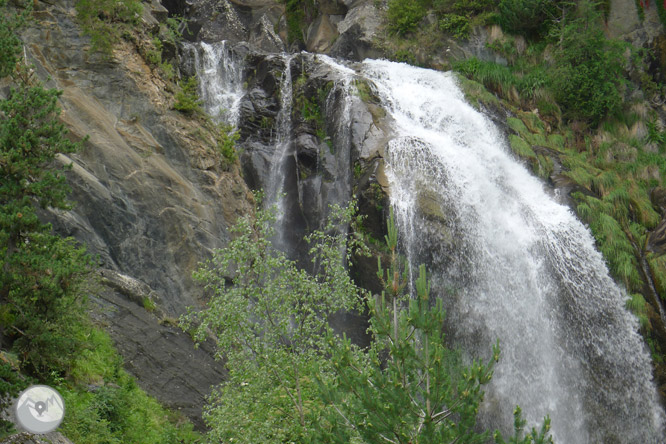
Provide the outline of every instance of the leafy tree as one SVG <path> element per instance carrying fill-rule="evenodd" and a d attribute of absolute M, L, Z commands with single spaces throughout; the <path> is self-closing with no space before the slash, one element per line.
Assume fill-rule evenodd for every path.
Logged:
<path fill-rule="evenodd" d="M 307 237 L 316 272 L 311 274 L 302 269 L 271 245 L 274 216 L 271 211 L 257 210 L 255 217 L 248 216 L 241 218 L 232 230 L 235 236 L 226 249 L 216 251 L 211 259 L 196 272 L 195 278 L 204 283 L 212 294 L 207 309 L 182 317 L 184 328 L 191 329 L 198 344 L 211 335 L 217 343 L 217 358 L 225 358 L 229 376 L 214 392 L 204 415 L 211 429 L 210 436 L 214 442 L 307 442 L 322 408 L 316 394 L 315 371 L 327 372 L 326 343 L 323 338 L 328 316 L 339 310 L 352 310 L 357 304 L 360 290 L 353 284 L 344 265 L 351 253 L 360 243 L 355 237 L 348 237 L 343 227 L 352 220 L 352 207 L 343 209 L 335 208 L 332 219 L 324 229 Z"/>

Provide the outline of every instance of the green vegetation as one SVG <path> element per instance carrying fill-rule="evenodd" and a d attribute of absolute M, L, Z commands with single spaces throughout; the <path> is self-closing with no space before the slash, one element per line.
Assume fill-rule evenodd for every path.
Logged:
<path fill-rule="evenodd" d="M 308 442 L 319 420 L 323 404 L 317 400 L 315 376 L 320 372 L 326 378 L 327 346 L 321 334 L 326 324 L 327 316 L 341 309 L 352 310 L 357 304 L 360 291 L 348 277 L 344 264 L 350 253 L 359 246 L 359 241 L 336 229 L 351 221 L 351 209 L 333 211 L 337 218 L 327 226 L 325 232 L 316 232 L 307 237 L 314 265 L 319 272 L 315 275 L 308 274 L 271 245 L 273 214 L 258 209 L 255 217 L 248 216 L 241 218 L 233 229 L 235 236 L 226 249 L 216 251 L 211 260 L 202 265 L 194 277 L 204 283 L 211 293 L 211 300 L 206 310 L 183 317 L 184 328 L 193 330 L 196 341 L 202 341 L 210 334 L 215 334 L 219 357 L 226 357 L 230 378 L 215 390 L 206 411 L 206 421 L 211 428 L 210 439 L 216 442 Z M 225 276 L 229 276 L 233 285 L 227 285 Z"/>
<path fill-rule="evenodd" d="M 113 46 L 120 38 L 123 32 L 133 25 L 137 25 L 143 8 L 141 1 L 137 0 L 77 0 L 75 7 L 77 12 L 77 19 L 80 23 L 85 34 L 91 38 L 91 51 L 98 51 L 107 57 L 111 56 Z"/>
<path fill-rule="evenodd" d="M 440 299 L 431 307 L 430 286 L 426 277 L 425 266 L 421 265 L 416 283 L 417 297 L 411 300 L 404 290 L 407 284 L 406 268 L 397 254 L 397 229 L 392 215 L 388 225 L 387 244 L 391 253 L 391 265 L 384 271 L 379 260 L 378 275 L 386 290 L 378 297 L 366 297 L 371 320 L 370 328 L 374 341 L 367 353 L 362 353 L 345 338 L 340 344 L 337 337 L 329 330 L 329 344 L 333 350 L 332 359 L 335 378 L 327 382 L 320 377 L 324 399 L 331 408 L 326 411 L 325 422 L 320 423 L 320 442 L 348 443 L 358 434 L 366 443 L 393 442 L 397 443 L 475 442 L 487 441 L 488 433 L 478 433 L 475 429 L 478 407 L 483 397 L 481 386 L 490 380 L 494 363 L 499 359 L 499 349 L 495 348 L 492 359 L 486 366 L 476 361 L 469 367 L 462 365 L 460 353 L 446 348 L 442 331 L 444 312 Z"/>
<path fill-rule="evenodd" d="M 69 439 L 76 443 L 99 444 L 144 443 L 161 444 L 194 443 L 200 440 L 200 435 L 193 431 L 191 424 L 182 416 L 169 412 L 137 386 L 135 380 L 123 370 L 121 361 L 108 334 L 97 328 L 85 331 L 85 340 L 89 345 L 73 363 L 72 369 L 67 379 L 57 378 L 51 382 L 63 396 L 67 409 L 67 414 L 60 429 Z"/>
<path fill-rule="evenodd" d="M 236 162 L 238 158 L 235 143 L 240 137 L 239 131 L 234 131 L 232 125 L 223 124 L 219 124 L 217 130 L 216 141 L 219 154 L 222 155 L 223 167 L 228 168 Z"/>
<path fill-rule="evenodd" d="M 69 205 L 65 197 L 68 190 L 63 169 L 49 168 L 58 153 L 72 153 L 80 147 L 65 137 L 66 131 L 58 119 L 60 111 L 56 105 L 60 91 L 44 89 L 25 66 L 19 64 L 12 74 L 15 84 L 6 99 L 0 101 L 0 174 L 4 179 L 0 185 L 0 285 L 0 312 L 2 316 L 3 347 L 10 345 L 21 358 L 21 366 L 38 377 L 47 377 L 52 371 L 62 374 L 68 370 L 68 364 L 80 351 L 83 345 L 76 337 L 75 326 L 81 323 L 84 296 L 79 290 L 89 269 L 89 263 L 82 249 L 77 248 L 70 239 L 63 239 L 50 234 L 50 226 L 40 222 L 35 211 L 35 201 L 42 207 L 67 209 Z"/>
<path fill-rule="evenodd" d="M 403 39 L 415 34 L 428 34 L 430 39 L 441 39 L 446 35 L 459 39 L 468 37 L 473 26 L 487 23 L 494 20 L 494 2 L 487 0 L 390 0 L 388 4 L 387 17 L 388 21 L 387 28 L 388 32 Z M 430 12 L 436 19 L 437 23 L 431 30 L 423 26 L 424 19 Z M 394 51 L 394 58 L 398 58 L 399 53 Z"/>
<path fill-rule="evenodd" d="M 10 86 L 4 98 L 0 99 L 0 188 L 0 410 L 5 410 L 13 397 L 30 384 L 44 383 L 57 387 L 66 402 L 68 411 L 60 430 L 77 443 L 193 443 L 200 439 L 186 420 L 168 412 L 139 388 L 131 377 L 122 370 L 122 363 L 108 335 L 92 325 L 87 313 L 86 295 L 94 290 L 92 259 L 71 239 L 64 239 L 51 233 L 51 226 L 38 220 L 36 207 L 66 210 L 72 206 L 66 197 L 69 190 L 65 180 L 66 167 L 58 166 L 57 155 L 73 153 L 81 148 L 83 142 L 72 142 L 59 118 L 58 100 L 61 91 L 45 88 L 33 75 L 33 69 L 18 62 L 22 44 L 15 33 L 25 16 L 9 15 L 4 0 L 0 1 L 0 74 Z M 12 425 L 3 419 L 0 423 L 0 437 L 13 433 Z"/>
<path fill-rule="evenodd" d="M 427 11 L 425 7 L 426 0 L 390 0 L 388 4 L 388 12 L 389 30 L 401 36 L 406 34 L 414 30 L 425 15 Z"/>
<path fill-rule="evenodd" d="M 332 82 L 327 83 L 321 87 L 310 91 L 307 82 L 307 77 L 301 74 L 294 84 L 295 91 L 294 98 L 294 106 L 296 110 L 300 110 L 300 118 L 312 127 L 312 132 L 322 141 L 326 142 L 332 153 L 334 149 L 333 143 L 327 133 L 327 124 L 321 109 L 326 103 L 327 98 L 333 86 Z"/>
<path fill-rule="evenodd" d="M 226 359 L 230 377 L 215 390 L 206 409 L 206 420 L 211 429 L 209 439 L 214 442 L 265 443 L 302 442 L 360 443 L 393 442 L 406 444 L 410 442 L 436 443 L 445 441 L 480 442 L 489 438 L 491 434 L 476 429 L 476 417 L 483 394 L 481 386 L 489 381 L 494 363 L 500 355 L 496 347 L 488 365 L 475 361 L 470 365 L 463 365 L 460 352 L 447 349 L 441 328 L 444 314 L 440 301 L 432 307 L 424 266 L 417 282 L 418 298 L 412 299 L 405 293 L 407 270 L 397 252 L 397 230 L 391 217 L 387 239 L 392 259 L 387 271 L 379 265 L 379 274 L 388 295 L 377 299 L 354 285 L 344 265 L 364 245 L 359 235 L 347 235 L 344 226 L 359 224 L 353 204 L 346 208 L 332 207 L 332 218 L 324 229 L 307 236 L 315 272 L 308 274 L 271 245 L 273 217 L 270 211 L 257 210 L 255 218 L 242 217 L 233 230 L 235 237 L 226 249 L 216 251 L 194 276 L 205 285 L 212 298 L 204 311 L 193 311 L 182 318 L 182 325 L 200 342 L 211 336 L 216 339 L 218 357 Z M 361 303 L 370 311 L 373 345 L 366 351 L 333 333 L 327 322 L 328 317 L 339 310 L 358 310 Z M 549 443 L 547 418 L 541 431 L 522 433 L 524 425 L 518 409 L 516 443 Z M 495 433 L 496 442 L 503 442 L 500 434 Z"/>
<path fill-rule="evenodd" d="M 607 39 L 601 26 L 599 14 L 587 2 L 581 2 L 579 8 L 579 16 L 566 24 L 559 34 L 560 43 L 556 55 L 556 61 L 551 76 L 551 80 L 555 98 L 570 119 L 589 121 L 593 126 L 597 126 L 603 118 L 618 111 L 622 101 L 620 94 L 623 84 L 624 46 L 618 42 Z"/>
<path fill-rule="evenodd" d="M 196 76 L 183 79 L 179 83 L 180 90 L 176 92 L 175 97 L 174 109 L 188 115 L 198 114 L 202 112 L 201 106 L 203 102 L 199 99 L 198 92 L 198 81 Z"/>
<path fill-rule="evenodd" d="M 309 24 L 314 17 L 317 11 L 315 3 L 313 0 L 281 0 L 285 5 L 285 13 L 287 25 L 287 39 L 289 43 L 302 42 L 305 40 L 305 33 Z"/>
<path fill-rule="evenodd" d="M 538 38 L 546 36 L 550 30 L 553 20 L 559 16 L 558 6 L 566 2 L 562 0 L 501 0 L 498 6 L 498 12 L 497 23 L 507 32 L 518 35 L 522 35 L 528 38 Z"/>

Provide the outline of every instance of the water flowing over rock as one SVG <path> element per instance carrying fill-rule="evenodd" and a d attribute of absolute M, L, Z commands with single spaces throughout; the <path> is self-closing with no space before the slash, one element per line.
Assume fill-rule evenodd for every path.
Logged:
<path fill-rule="evenodd" d="M 589 233 L 565 206 L 558 205 L 510 154 L 494 125 L 464 102 L 452 76 L 377 60 L 345 65 L 325 56 L 306 53 L 285 54 L 284 5 L 272 0 L 163 0 L 170 14 L 189 14 L 190 21 L 182 54 L 181 73 L 198 76 L 205 107 L 215 121 L 228 123 L 238 128 L 242 174 L 221 170 L 213 136 L 200 124 L 169 109 L 166 86 L 126 40 L 118 44 L 112 62 L 86 52 L 89 43 L 75 23 L 72 0 L 41 3 L 34 23 L 24 33 L 25 53 L 40 78 L 62 90 L 63 119 L 75 140 L 90 135 L 83 152 L 57 160 L 73 166 L 68 175 L 76 208 L 70 213 L 43 213 L 59 234 L 74 236 L 100 258 L 102 290 L 95 300 L 97 320 L 107 325 L 130 370 L 147 391 L 201 423 L 200 411 L 209 388 L 224 377 L 223 367 L 212 359 L 209 346 L 194 351 L 190 338 L 172 325 L 186 307 L 202 303 L 203 292 L 191 279 L 192 270 L 216 248 L 225 247 L 234 218 L 253 211 L 248 189 L 266 189 L 267 202 L 280 205 L 280 245 L 305 264 L 303 234 L 322 226 L 330 204 L 344 204 L 356 194 L 368 234 L 381 240 L 389 202 L 397 210 L 403 249 L 413 266 L 428 264 L 437 296 L 444 299 L 448 312 L 447 332 L 452 343 L 481 356 L 499 339 L 503 352 L 483 407 L 483 422 L 490 427 L 507 427 L 514 405 L 519 403 L 532 424 L 550 413 L 555 437 L 561 442 L 660 442 L 663 437 L 663 413 L 657 402 L 649 359 L 633 318 L 624 307 L 626 294 L 612 282 Z M 370 0 L 327 0 L 307 33 L 308 47 L 357 60 L 377 54 L 371 39 L 380 23 Z M 351 270 L 358 282 L 376 291 L 376 261 L 358 260 Z M 363 341 L 363 322 L 352 315 L 342 315 L 334 321 L 343 329 L 356 328 L 354 340 Z M 154 1 L 143 19 L 152 27 L 166 17 Z M 650 240 L 654 251 L 666 250 L 663 225 Z M 146 299 L 157 302 L 154 313 L 143 307 Z"/>
<path fill-rule="evenodd" d="M 513 407 L 519 404 L 532 424 L 550 413 L 554 436 L 561 442 L 658 442 L 663 433 L 663 415 L 652 380 L 650 358 L 637 331 L 637 322 L 625 307 L 626 294 L 613 282 L 589 232 L 565 205 L 558 204 L 510 153 L 503 138 L 492 122 L 465 103 L 452 75 L 372 59 L 348 67 L 320 54 L 263 55 L 250 52 L 245 58 L 245 92 L 241 101 L 239 126 L 246 176 L 253 187 L 270 187 L 271 201 L 281 204 L 283 237 L 281 246 L 302 253 L 301 235 L 319 225 L 326 213 L 324 205 L 343 202 L 351 196 L 350 182 L 359 195 L 387 185 L 392 206 L 396 209 L 402 237 L 402 247 L 413 267 L 426 262 L 439 297 L 444 299 L 449 315 L 446 327 L 451 343 L 479 356 L 487 355 L 498 338 L 504 352 L 483 404 L 482 421 L 488 428 L 510 429 Z M 350 174 L 354 164 L 363 165 L 360 176 L 372 175 L 374 186 Z M 315 104 L 325 124 L 310 115 Z M 384 161 L 387 179 L 379 179 Z M 259 116 L 266 124 L 255 127 Z M 372 110 L 379 103 L 384 111 Z M 277 190 L 287 194 L 277 198 Z"/>
<path fill-rule="evenodd" d="M 277 205 L 277 244 L 295 258 L 305 262 L 304 234 L 322 225 L 332 204 L 344 204 L 350 200 L 352 193 L 352 164 L 354 160 L 368 162 L 375 157 L 384 137 L 383 131 L 378 129 L 368 108 L 353 92 L 351 83 L 353 71 L 338 65 L 328 57 L 302 53 L 293 55 L 281 54 L 266 55 L 246 49 L 244 57 L 232 62 L 223 60 L 219 54 L 230 50 L 228 43 L 221 43 L 215 47 L 203 43 L 187 47 L 190 60 L 183 60 L 186 66 L 194 59 L 206 108 L 212 112 L 220 110 L 218 102 L 227 96 L 227 103 L 238 103 L 238 118 L 236 122 L 241 136 L 239 143 L 245 180 L 252 188 L 264 190 L 266 205 Z M 245 90 L 234 93 L 238 79 L 225 75 L 225 71 L 245 71 L 241 77 Z"/>
<path fill-rule="evenodd" d="M 499 339 L 503 353 L 487 392 L 482 420 L 489 426 L 510 425 L 513 405 L 520 404 L 531 423 L 550 413 L 554 437 L 560 442 L 659 442 L 663 435 L 663 415 L 652 380 L 650 358 L 638 334 L 636 321 L 625 307 L 626 294 L 611 280 L 600 253 L 595 250 L 592 236 L 567 208 L 555 202 L 544 192 L 543 186 L 509 155 L 505 144 L 490 121 L 466 104 L 451 75 L 380 61 L 366 61 L 361 72 L 376 84 L 382 101 L 396 122 L 396 136 L 388 145 L 386 158 L 392 204 L 396 210 L 405 251 L 413 267 L 424 261 L 429 266 L 434 286 L 447 307 L 449 334 L 454 343 L 475 354 L 487 354 L 495 339 Z"/>

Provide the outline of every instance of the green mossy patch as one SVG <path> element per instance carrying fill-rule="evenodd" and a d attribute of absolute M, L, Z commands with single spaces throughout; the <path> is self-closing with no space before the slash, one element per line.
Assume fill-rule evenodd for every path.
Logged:
<path fill-rule="evenodd" d="M 518 155 L 518 156 L 530 159 L 535 159 L 537 158 L 536 154 L 528 143 L 524 140 L 518 136 L 514 135 L 510 135 L 509 140 L 512 151 Z"/>

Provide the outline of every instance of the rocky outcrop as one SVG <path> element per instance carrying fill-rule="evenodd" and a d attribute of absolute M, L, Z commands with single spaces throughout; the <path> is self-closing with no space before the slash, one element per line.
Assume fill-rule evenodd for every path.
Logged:
<path fill-rule="evenodd" d="M 62 120 L 70 130 L 70 138 L 83 142 L 83 149 L 75 155 L 58 157 L 58 162 L 73 165 L 68 175 L 75 207 L 71 212 L 43 213 L 59 234 L 72 236 L 86 245 L 104 271 L 100 296 L 95 301 L 105 309 L 96 311 L 99 322 L 107 325 L 131 373 L 138 377 L 140 385 L 157 398 L 199 419 L 203 399 L 212 384 L 219 383 L 223 374 L 221 366 L 206 351 L 196 351 L 190 338 L 171 325 L 186 308 L 201 304 L 202 292 L 191 277 L 199 262 L 208 257 L 213 249 L 224 246 L 229 237 L 227 229 L 238 216 L 252 211 L 251 197 L 237 170 L 223 171 L 212 134 L 203 123 L 171 110 L 173 99 L 170 87 L 142 59 L 133 43 L 122 41 L 115 49 L 110 61 L 88 52 L 89 41 L 81 35 L 75 19 L 72 0 L 40 4 L 29 27 L 22 33 L 28 62 L 34 64 L 36 74 L 51 87 L 62 89 Z M 133 40 L 140 42 L 146 36 L 136 35 Z"/>
<path fill-rule="evenodd" d="M 349 9 L 344 18 L 336 23 L 338 36 L 330 48 L 330 54 L 337 57 L 341 57 L 353 60 L 362 60 L 368 57 L 378 57 L 383 53 L 375 47 L 374 39 L 382 23 L 383 15 L 378 9 L 375 1 L 359 1 L 355 2 L 347 1 Z"/>
<path fill-rule="evenodd" d="M 284 41 L 286 37 L 284 14 L 284 4 L 273 0 L 197 0 L 185 9 L 188 20 L 187 31 L 184 36 L 192 41 L 218 42 L 224 39 L 235 43 L 244 41 L 249 43 L 258 49 L 268 52 L 281 52 L 285 50 Z"/>
<path fill-rule="evenodd" d="M 607 19 L 607 25 L 608 35 L 613 38 L 617 38 L 628 41 L 637 47 L 641 47 L 652 42 L 654 38 L 663 33 L 663 26 L 659 20 L 656 1 L 646 1 L 642 9 L 644 18 L 641 20 L 638 9 L 639 7 L 635 0 L 610 0 L 610 12 Z"/>
<path fill-rule="evenodd" d="M 302 46 L 290 46 L 287 37 L 287 21 L 284 3 L 276 0 L 196 0 L 190 3 L 174 0 L 166 0 L 162 3 L 175 15 L 183 11 L 188 19 L 185 37 L 192 41 L 218 42 L 224 39 L 234 43 L 247 42 L 255 49 L 266 52 L 283 52 L 289 49 L 305 49 L 310 52 L 323 53 L 354 60 L 361 60 L 367 57 L 378 57 L 383 53 L 375 45 L 374 38 L 382 23 L 383 15 L 374 0 L 318 0 L 300 24 L 303 32 Z"/>

